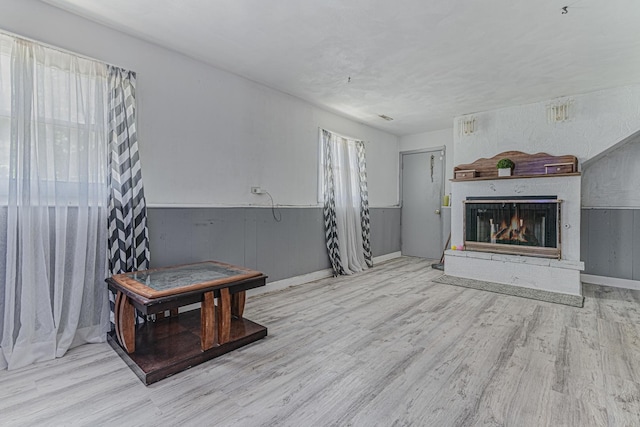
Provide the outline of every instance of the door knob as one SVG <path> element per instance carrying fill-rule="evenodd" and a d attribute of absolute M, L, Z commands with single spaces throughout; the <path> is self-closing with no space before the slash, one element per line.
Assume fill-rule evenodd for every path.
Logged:
<path fill-rule="evenodd" d="M 435 212 L 435 214 L 440 215 L 441 211 L 440 213 L 440 209 L 436 209 Z"/>

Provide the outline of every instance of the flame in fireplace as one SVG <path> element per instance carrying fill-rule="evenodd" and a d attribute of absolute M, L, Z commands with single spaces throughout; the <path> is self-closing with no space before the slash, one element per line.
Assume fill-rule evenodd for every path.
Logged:
<path fill-rule="evenodd" d="M 491 243 L 520 243 L 537 245 L 538 241 L 537 240 L 524 223 L 524 219 L 520 218 L 517 212 L 513 216 L 508 224 L 503 220 L 498 227 L 491 218 L 490 220 L 491 232 Z"/>

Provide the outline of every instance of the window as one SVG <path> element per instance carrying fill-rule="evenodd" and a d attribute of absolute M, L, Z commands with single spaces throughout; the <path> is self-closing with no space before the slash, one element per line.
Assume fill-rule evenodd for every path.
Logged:
<path fill-rule="evenodd" d="M 0 182 L 7 182 L 9 175 L 10 140 L 11 128 L 11 89 L 10 66 L 11 40 L 0 35 Z M 0 189 L 0 196 L 2 193 L 2 189 Z"/>
<path fill-rule="evenodd" d="M 358 176 L 359 172 L 357 145 L 364 142 L 331 132 L 330 131 L 326 142 L 323 137 L 323 130 L 320 128 L 319 147 L 319 158 L 318 191 L 318 202 L 323 204 L 326 188 L 325 189 L 326 159 L 326 147 L 327 143 L 333 147 L 332 154 L 332 168 L 334 175 L 341 181 L 340 188 L 348 190 L 354 204 L 360 203 L 360 199 L 359 190 L 355 187 L 359 187 L 359 181 L 356 177 Z M 352 177 L 347 179 L 344 177 Z"/>
<path fill-rule="evenodd" d="M 0 203 L 6 202 L 11 182 L 30 180 L 39 182 L 37 196 L 39 204 L 60 204 L 62 195 L 67 197 L 66 204 L 77 205 L 81 199 L 90 199 L 95 203 L 106 203 L 105 192 L 95 186 L 105 187 L 106 181 L 106 86 L 106 68 L 104 64 L 60 52 L 54 49 L 0 34 Z M 36 203 L 32 190 L 28 195 L 31 199 L 29 203 Z"/>

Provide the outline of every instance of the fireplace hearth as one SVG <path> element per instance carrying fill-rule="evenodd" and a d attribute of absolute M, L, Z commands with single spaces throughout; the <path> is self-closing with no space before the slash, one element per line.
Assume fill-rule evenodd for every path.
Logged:
<path fill-rule="evenodd" d="M 528 196 L 518 197 L 510 196 L 508 197 L 468 197 L 464 202 L 464 244 L 466 249 L 487 252 L 534 256 L 561 259 L 561 244 L 560 239 L 561 201 L 555 196 Z"/>

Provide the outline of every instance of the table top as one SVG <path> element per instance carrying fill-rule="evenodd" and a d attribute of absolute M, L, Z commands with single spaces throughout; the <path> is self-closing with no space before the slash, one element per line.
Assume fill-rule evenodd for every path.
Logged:
<path fill-rule="evenodd" d="M 110 281 L 146 298 L 156 298 L 214 287 L 236 282 L 254 277 L 263 276 L 261 272 L 242 267 L 215 261 L 207 261 L 198 263 L 119 274 L 112 276 Z"/>

